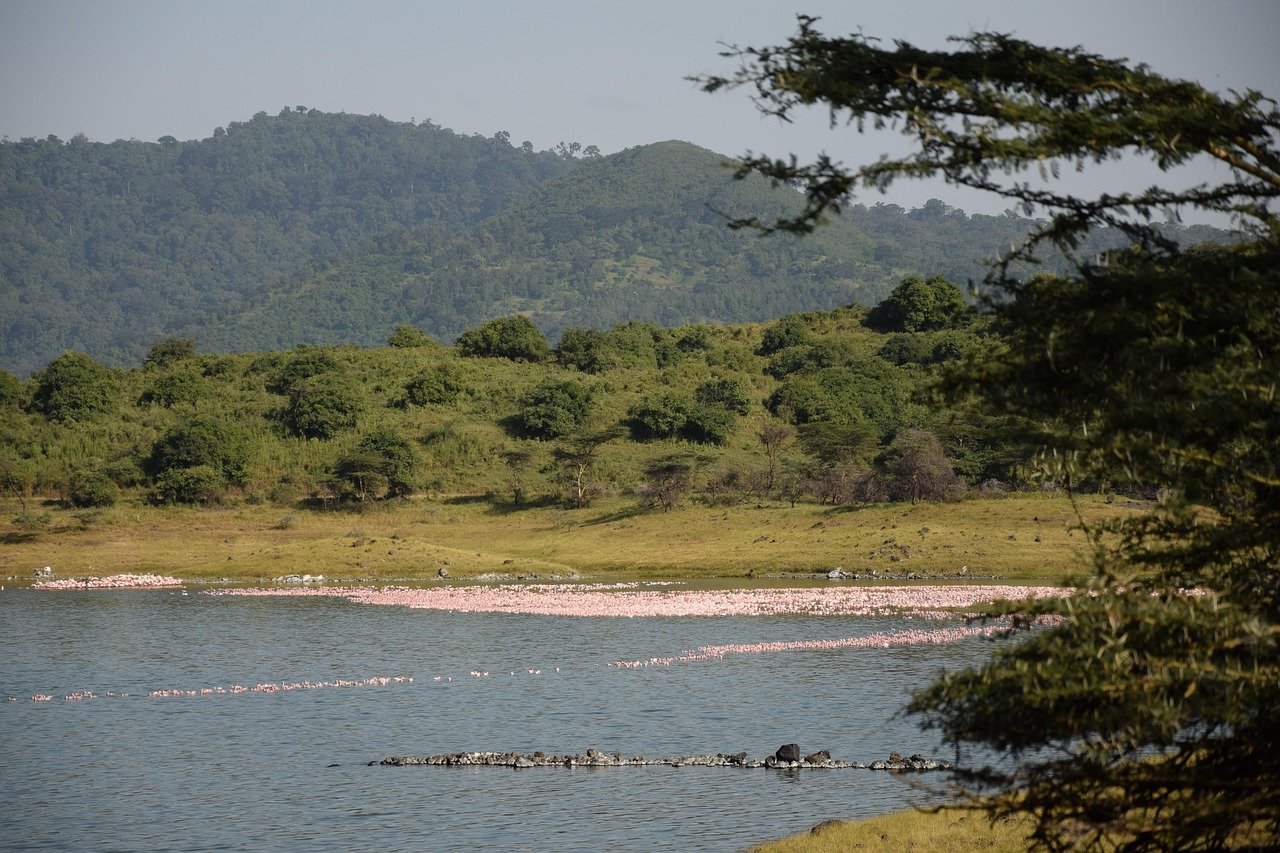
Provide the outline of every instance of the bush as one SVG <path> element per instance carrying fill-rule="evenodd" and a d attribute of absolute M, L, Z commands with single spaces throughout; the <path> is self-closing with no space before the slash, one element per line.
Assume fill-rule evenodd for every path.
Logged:
<path fill-rule="evenodd" d="M 421 372 L 405 385 L 404 402 L 410 406 L 443 405 L 455 402 L 464 389 L 459 370 L 450 362 L 443 362 Z"/>
<path fill-rule="evenodd" d="M 226 487 L 226 482 L 219 469 L 208 465 L 198 465 L 190 468 L 175 468 L 167 470 L 157 477 L 152 492 L 152 498 L 156 503 L 209 504 L 221 500 Z"/>
<path fill-rule="evenodd" d="M 737 420 L 737 414 L 724 408 L 696 406 L 689 415 L 679 433 L 684 438 L 692 442 L 708 444 L 725 444 L 733 433 Z"/>
<path fill-rule="evenodd" d="M 543 438 L 556 438 L 568 435 L 585 425 L 591 411 L 592 399 L 591 389 L 576 382 L 547 380 L 522 397 L 519 422 L 524 431 L 533 436 Z"/>
<path fill-rule="evenodd" d="M 667 392 L 659 395 L 647 397 L 631 408 L 628 413 L 632 435 L 638 440 L 668 439 L 677 436 L 687 423 L 695 407 L 694 401 L 686 395 L 673 392 Z"/>
<path fill-rule="evenodd" d="M 82 470 L 73 473 L 67 482 L 67 499 L 73 506 L 81 508 L 106 507 L 114 505 L 118 498 L 118 490 L 116 485 L 106 474 L 99 471 Z"/>
<path fill-rule="evenodd" d="M 877 355 L 881 358 L 895 365 L 901 366 L 908 364 L 925 364 L 934 361 L 935 347 L 931 345 L 928 336 L 916 333 L 892 334 L 879 349 Z"/>
<path fill-rule="evenodd" d="M 168 408 L 182 404 L 192 404 L 208 395 L 207 390 L 200 377 L 193 372 L 183 370 L 162 375 L 156 379 L 152 386 L 138 399 L 141 404 L 153 404 Z"/>
<path fill-rule="evenodd" d="M 589 374 L 600 373 L 614 366 L 616 360 L 613 356 L 611 341 L 608 334 L 598 329 L 581 329 L 571 328 L 565 330 L 555 351 L 556 362 L 563 366 L 573 368 Z"/>
<path fill-rule="evenodd" d="M 111 372 L 85 354 L 68 351 L 33 376 L 34 390 L 31 403 L 33 409 L 52 421 L 62 423 L 87 420 L 115 410 L 115 384 Z"/>
<path fill-rule="evenodd" d="M 697 405 L 704 408 L 719 408 L 738 415 L 746 415 L 750 409 L 750 401 L 741 383 L 731 378 L 719 378 L 705 381 L 696 389 L 694 398 Z"/>
<path fill-rule="evenodd" d="M 343 366 L 331 353 L 323 349 L 312 347 L 299 347 L 276 372 L 267 387 L 277 393 L 288 394 L 301 382 L 321 375 L 340 372 Z"/>
<path fill-rule="evenodd" d="M 469 357 L 500 357 L 523 362 L 542 362 L 550 356 L 550 349 L 545 337 L 527 317 L 518 315 L 495 319 L 478 327 L 463 332 L 454 343 L 458 354 Z"/>
<path fill-rule="evenodd" d="M 148 466 L 151 474 L 158 481 L 171 472 L 195 468 L 209 468 L 217 473 L 220 486 L 229 483 L 240 485 L 244 482 L 252 452 L 252 445 L 247 435 L 237 426 L 205 417 L 195 416 L 182 421 L 171 428 L 153 445 Z"/>
<path fill-rule="evenodd" d="M 423 331 L 411 325 L 398 325 L 388 339 L 388 346 L 398 348 L 420 348 L 434 345 L 435 341 Z"/>
<path fill-rule="evenodd" d="M 299 437 L 324 439 L 330 438 L 342 431 L 354 428 L 365 407 L 362 388 L 347 376 L 338 374 L 321 374 L 294 385 L 290 391 L 287 405 L 280 413 L 280 418 L 287 431 Z"/>
<path fill-rule="evenodd" d="M 0 367 L 0 408 L 16 407 L 21 403 L 24 395 L 24 385 L 17 377 L 8 371 Z"/>
<path fill-rule="evenodd" d="M 798 316 L 788 316 L 780 319 L 768 327 L 764 332 L 758 354 L 765 356 L 771 355 L 787 348 L 810 344 L 814 338 L 806 324 Z"/>
<path fill-rule="evenodd" d="M 195 340 L 176 337 L 167 337 L 152 344 L 144 360 L 144 367 L 157 367 L 162 368 L 181 361 L 191 358 L 195 355 Z"/>

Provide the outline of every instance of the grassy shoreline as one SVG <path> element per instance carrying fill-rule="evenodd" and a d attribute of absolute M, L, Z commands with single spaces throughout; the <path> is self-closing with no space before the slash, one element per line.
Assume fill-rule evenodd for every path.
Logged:
<path fill-rule="evenodd" d="M 583 509 L 497 506 L 479 497 L 418 498 L 375 505 L 361 512 L 294 509 L 265 504 L 212 508 L 164 507 L 126 503 L 101 511 L 72 510 L 51 505 L 30 508 L 45 519 L 37 526 L 16 523 L 20 508 L 15 500 L 0 501 L 0 575 L 21 581 L 36 567 L 51 565 L 59 578 L 152 571 L 188 580 L 254 582 L 293 573 L 320 574 L 331 580 L 375 582 L 434 579 L 442 568 L 456 579 L 803 579 L 840 567 L 861 577 L 1056 582 L 1084 568 L 1089 544 L 1074 527 L 1082 516 L 1087 522 L 1136 511 L 1134 504 L 1086 496 L 1073 503 L 1058 494 L 1018 494 L 943 504 L 888 504 L 852 508 L 811 505 L 749 504 L 726 507 L 687 506 L 668 511 L 638 511 L 633 501 L 613 498 Z"/>

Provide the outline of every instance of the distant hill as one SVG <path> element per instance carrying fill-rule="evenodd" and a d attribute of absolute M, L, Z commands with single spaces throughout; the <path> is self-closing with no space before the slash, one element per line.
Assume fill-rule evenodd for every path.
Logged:
<path fill-rule="evenodd" d="M 872 259 L 874 244 L 849 222 L 838 222 L 807 239 L 729 230 L 725 216 L 757 212 L 774 215 L 797 208 L 799 199 L 791 190 L 772 187 L 764 179 L 735 181 L 722 155 L 682 142 L 663 142 L 584 162 L 489 219 L 453 235 L 399 234 L 373 243 L 367 249 L 263 288 L 245 308 L 202 332 L 201 342 L 216 350 L 287 346 L 297 342 L 377 344 L 398 323 L 413 323 L 447 341 L 471 325 L 501 314 L 526 313 L 552 335 L 569 326 L 611 326 L 624 320 L 645 320 L 671 326 L 689 322 L 763 320 L 798 310 L 829 308 L 855 301 L 874 304 L 893 286 Z"/>
<path fill-rule="evenodd" d="M 448 342 L 467 327 L 513 311 L 528 314 L 546 332 L 639 319 L 669 326 L 700 322 L 759 322 L 793 312 L 878 302 L 905 274 L 942 274 L 958 282 L 983 277 L 983 262 L 1021 239 L 1034 223 L 1014 216 L 969 216 L 936 200 L 910 212 L 894 205 L 857 206 L 805 238 L 729 230 L 725 216 L 756 214 L 766 217 L 796 210 L 798 194 L 757 178 L 735 181 L 723 155 L 673 140 L 599 157 L 513 147 L 506 134 L 465 136 L 435 126 L 298 108 L 230 124 L 205 140 L 96 143 L 82 138 L 0 142 L 0 366 L 25 376 L 67 349 L 81 349 L 107 364 L 136 365 L 153 341 L 170 334 L 194 337 L 203 351 L 257 350 L 315 344 L 379 344 L 399 324 L 412 323 Z M 1228 238 L 1224 231 L 1175 228 L 1185 242 Z M 1122 241 L 1100 233 L 1085 252 Z"/>
<path fill-rule="evenodd" d="M 310 259 L 353 248 L 371 236 L 427 223 L 445 233 L 485 219 L 545 180 L 572 168 L 572 161 L 552 153 L 512 147 L 503 134 L 493 138 L 460 135 L 430 124 L 396 123 L 381 117 L 326 113 L 298 108 L 220 127 L 211 138 L 183 143 L 166 136 L 158 142 L 31 139 L 0 142 L 0 365 L 24 374 L 69 348 L 82 349 L 111 363 L 137 363 L 151 341 L 179 327 L 196 327 L 244 291 L 299 269 Z"/>

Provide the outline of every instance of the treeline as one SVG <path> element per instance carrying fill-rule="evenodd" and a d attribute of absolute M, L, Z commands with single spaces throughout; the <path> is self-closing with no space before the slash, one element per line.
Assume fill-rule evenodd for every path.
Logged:
<path fill-rule="evenodd" d="M 668 329 L 633 321 L 609 329 L 569 328 L 555 348 L 529 319 L 515 314 L 471 328 L 447 349 L 413 326 L 401 326 L 381 348 L 319 347 L 227 356 L 199 355 L 190 339 L 164 338 L 151 346 L 142 366 L 125 371 L 106 367 L 82 353 L 66 352 L 24 382 L 0 372 L 0 487 L 24 503 L 23 523 L 39 526 L 42 497 L 89 509 L 124 500 L 190 504 L 262 503 L 358 506 L 421 492 L 484 494 L 506 504 L 557 503 L 581 507 L 602 494 L 629 494 L 648 507 L 669 507 L 688 499 L 725 503 L 748 500 L 816 501 L 833 504 L 898 500 L 951 500 L 974 488 L 988 493 L 1026 484 L 1033 449 L 1008 438 L 1003 426 L 960 405 L 942 409 L 927 396 L 942 368 L 996 345 L 984 319 L 969 308 L 957 287 L 944 279 L 908 277 L 879 305 L 790 315 L 768 325 L 697 325 Z"/>

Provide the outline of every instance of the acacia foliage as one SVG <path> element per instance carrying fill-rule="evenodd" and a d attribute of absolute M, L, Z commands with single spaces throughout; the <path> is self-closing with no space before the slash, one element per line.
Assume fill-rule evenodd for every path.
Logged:
<path fill-rule="evenodd" d="M 900 41 L 887 50 L 863 35 L 830 39 L 802 16 L 798 33 L 782 46 L 733 50 L 742 63 L 735 75 L 702 79 L 706 90 L 749 85 L 764 111 L 784 118 L 800 106 L 822 104 L 835 122 L 895 124 L 916 144 L 910 155 L 848 170 L 822 156 L 811 165 L 759 156 L 745 159 L 741 169 L 804 185 L 807 203 L 800 216 L 769 222 L 747 217 L 737 224 L 805 232 L 864 188 L 882 189 L 897 178 L 939 174 L 953 183 L 988 190 L 1049 217 L 1026 243 L 1007 254 L 988 276 L 1004 297 L 989 304 L 1004 343 L 954 373 L 953 394 L 979 394 L 989 413 L 1014 419 L 1044 448 L 1043 473 L 1063 483 L 1114 473 L 1168 496 L 1149 513 L 1119 526 L 1106 546 L 1093 528 L 1096 553 L 1086 595 L 1006 610 L 1019 619 L 1058 615 L 1061 623 L 1001 649 L 983 667 L 946 675 L 913 699 L 909 709 L 956 747 L 963 760 L 953 779 L 996 815 L 1028 810 L 1037 818 L 1033 840 L 1046 847 L 1145 850 L 1268 847 L 1280 833 L 1280 411 L 1275 384 L 1280 368 L 1280 224 L 1270 208 L 1280 193 L 1280 115 L 1274 102 L 1253 91 L 1227 96 L 1077 49 L 1045 48 L 992 32 L 961 38 L 956 51 L 925 51 Z M 1025 177 L 1029 166 L 1047 176 L 1122 154 L 1145 157 L 1164 170 L 1207 156 L 1230 167 L 1229 180 L 1182 189 L 1158 187 L 1083 199 Z M 1191 207 L 1234 215 L 1250 235 L 1240 245 L 1181 250 L 1150 225 L 1148 213 Z M 1102 264 L 1079 263 L 1073 274 L 1017 280 L 1009 274 L 1015 261 L 1034 261 L 1048 244 L 1070 252 L 1100 224 L 1123 230 L 1137 247 Z M 970 747 L 989 747 L 1000 760 L 985 761 Z"/>

